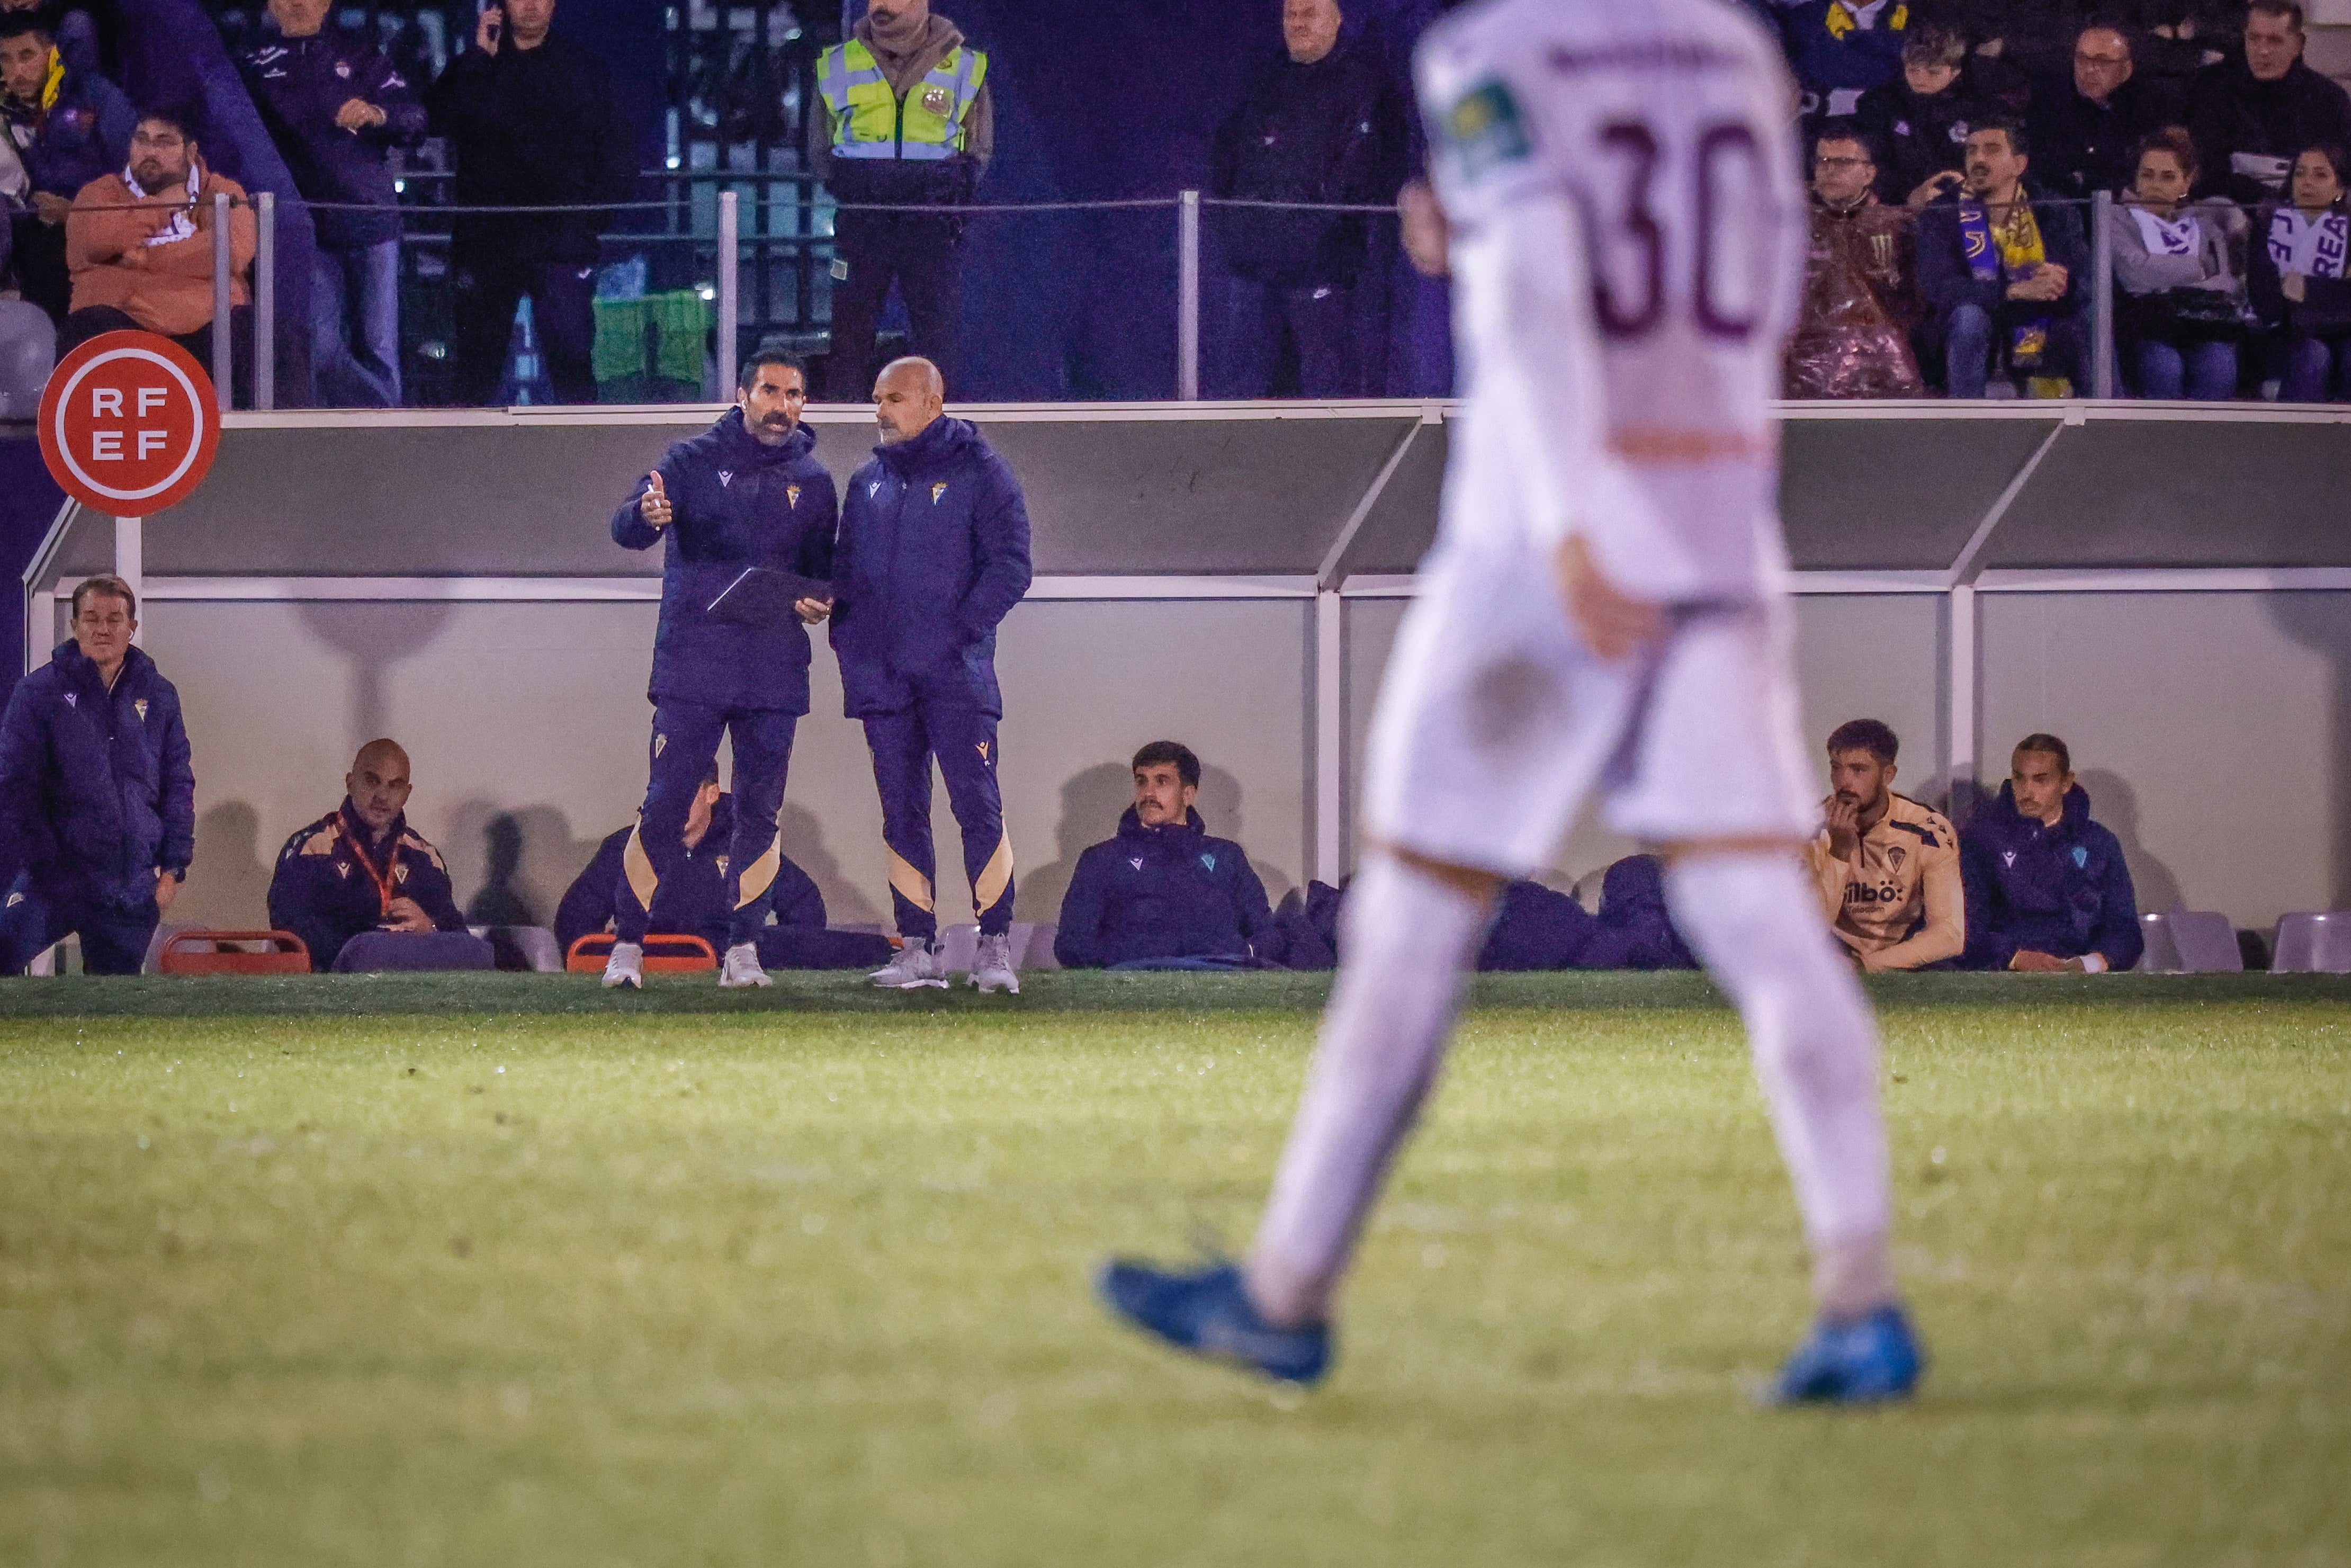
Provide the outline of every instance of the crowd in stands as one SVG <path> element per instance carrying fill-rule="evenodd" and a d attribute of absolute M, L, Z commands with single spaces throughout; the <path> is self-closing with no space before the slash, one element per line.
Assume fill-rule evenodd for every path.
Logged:
<path fill-rule="evenodd" d="M 1956 831 L 1947 817 L 1896 791 L 1898 741 L 1886 724 L 1865 718 L 1829 736 L 1822 829 L 1804 852 L 1827 921 L 1859 968 L 2105 972 L 2136 966 L 2142 944 L 2133 887 L 2118 841 L 2093 820 L 2064 741 L 2037 733 L 2017 743 L 2008 780 Z M 0 721 L 0 974 L 15 974 L 68 933 L 79 934 L 86 973 L 137 973 L 194 859 L 194 777 L 177 690 L 134 642 L 137 593 L 118 577 L 99 575 L 75 589 L 69 640 L 16 689 Z M 1186 746 L 1158 740 L 1133 758 L 1134 800 L 1109 838 L 1081 852 L 1062 902 L 1052 950 L 1066 968 L 1334 967 L 1346 890 L 1314 882 L 1274 907 L 1243 846 L 1210 834 L 1196 807 L 1202 764 Z M 294 831 L 279 852 L 266 898 L 270 925 L 301 938 L 316 968 L 488 967 L 463 960 L 471 936 L 441 852 L 406 821 L 413 779 L 407 751 L 387 737 L 360 749 L 335 809 Z M 1638 853 L 1606 868 L 1594 908 L 1534 881 L 1510 884 L 1478 960 L 1484 970 L 1696 967 L 1667 913 L 1659 861 Z M 725 942 L 734 905 L 726 861 L 733 803 L 711 768 L 684 817 L 684 845 L 646 910 L 648 932 Z M 888 943 L 871 932 L 828 930 L 821 893 L 777 846 L 756 868 L 772 879 L 772 915 L 756 941 L 763 967 L 862 969 L 889 957 Z M 635 826 L 608 837 L 563 897 L 554 925 L 563 947 L 611 928 L 616 883 L 649 870 Z M 365 938 L 366 962 L 354 967 L 348 950 Z"/>
<path fill-rule="evenodd" d="M 2343 361 L 2351 332 L 2351 223 L 2343 198 L 2351 166 L 2351 95 L 2304 62 L 2304 17 L 2297 0 L 2253 0 L 2234 21 L 2176 5 L 2142 7 L 2142 15 L 2073 14 L 2062 49 L 2049 27 L 2068 7 L 1831 3 L 1774 11 L 1800 75 L 1812 165 L 1812 242 L 1802 319 L 1789 349 L 1787 387 L 1791 397 L 1984 396 L 1996 386 L 2027 397 L 2087 394 L 2095 256 L 2101 236 L 2109 247 L 2120 391 L 2143 398 L 2221 400 L 2267 394 L 2294 402 L 2351 400 Z"/>

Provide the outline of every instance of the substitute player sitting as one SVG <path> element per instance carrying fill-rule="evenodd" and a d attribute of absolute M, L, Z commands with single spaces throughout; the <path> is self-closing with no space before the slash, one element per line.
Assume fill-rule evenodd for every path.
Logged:
<path fill-rule="evenodd" d="M 1469 399 L 1449 460 L 1440 529 L 1391 661 L 1369 745 L 1367 862 L 1349 896 L 1343 957 L 1309 1082 L 1248 1262 L 1187 1272 L 1113 1261 L 1099 1283 L 1113 1310 L 1174 1345 L 1309 1384 L 1327 1368 L 1334 1298 L 1368 1210 L 1433 1084 L 1468 966 L 1499 886 L 1552 864 L 1552 849 L 1595 796 L 1616 831 L 1662 846 L 1674 921 L 1741 1013 L 1813 1252 L 1819 1321 L 1776 1383 L 1782 1399 L 1862 1402 L 1907 1395 L 1920 1365 L 1890 1267 L 1888 1159 L 1876 1094 L 1877 1036 L 1865 997 L 1821 918 L 1800 852 L 1816 821 L 1797 739 L 1771 397 L 1802 275 L 1805 207 L 1786 110 L 1792 90 L 1771 37 L 1722 0 L 1480 0 L 1428 31 L 1416 62 L 1425 120 L 1438 133 L 1437 205 L 1406 197 L 1416 257 L 1449 252 Z"/>
<path fill-rule="evenodd" d="M 1966 945 L 1965 894 L 1957 835 L 1946 818 L 1891 789 L 1896 774 L 1897 737 L 1881 721 L 1861 718 L 1838 727 L 1826 742 L 1833 790 L 1821 807 L 1827 824 L 1805 849 L 1819 897 L 1835 935 L 1864 969 L 1873 972 L 1911 969 L 1957 957 Z"/>

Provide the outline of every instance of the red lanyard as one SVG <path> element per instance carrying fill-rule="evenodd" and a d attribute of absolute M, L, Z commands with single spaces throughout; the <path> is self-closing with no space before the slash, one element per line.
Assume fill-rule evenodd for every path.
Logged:
<path fill-rule="evenodd" d="M 389 916 L 393 897 L 393 878 L 391 868 L 397 852 L 396 839 L 388 847 L 387 870 L 379 873 L 357 838 L 350 832 L 339 813 L 337 821 L 337 831 L 379 892 L 381 913 Z"/>

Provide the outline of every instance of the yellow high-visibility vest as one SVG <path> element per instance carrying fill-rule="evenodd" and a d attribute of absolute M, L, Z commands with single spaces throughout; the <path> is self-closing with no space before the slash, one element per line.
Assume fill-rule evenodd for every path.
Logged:
<path fill-rule="evenodd" d="M 825 50 L 818 62 L 818 86 L 828 113 L 833 157 L 843 159 L 944 161 L 966 151 L 967 117 L 984 83 L 987 68 L 987 53 L 960 46 L 949 51 L 902 100 L 895 93 L 867 45 L 855 38 Z"/>

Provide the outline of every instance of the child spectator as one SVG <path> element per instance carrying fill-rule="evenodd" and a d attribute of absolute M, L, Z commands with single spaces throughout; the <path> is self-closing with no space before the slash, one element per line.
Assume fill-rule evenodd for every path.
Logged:
<path fill-rule="evenodd" d="M 1920 206 L 1960 183 L 1964 146 L 1973 120 L 1982 117 L 1969 78 L 1964 41 L 1956 34 L 1938 28 L 1913 29 L 1903 49 L 1901 78 L 1863 93 L 1855 117 L 1877 156 L 1876 195 L 1879 201 Z"/>

